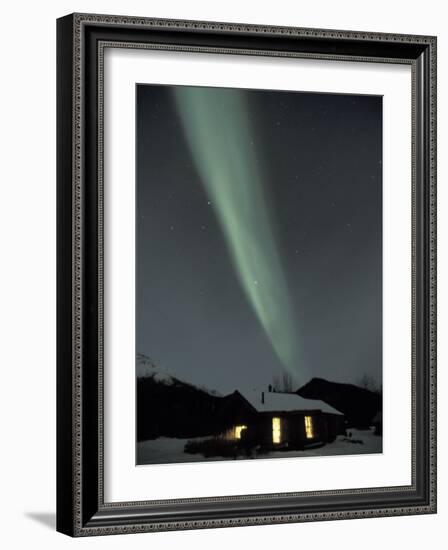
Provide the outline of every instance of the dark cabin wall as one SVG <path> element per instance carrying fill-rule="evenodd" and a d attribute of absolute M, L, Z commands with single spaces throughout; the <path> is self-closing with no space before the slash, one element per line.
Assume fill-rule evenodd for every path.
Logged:
<path fill-rule="evenodd" d="M 277 417 L 281 418 L 281 443 L 278 448 L 287 443 L 290 449 L 302 449 L 308 444 L 318 442 L 326 443 L 334 441 L 338 434 L 344 434 L 344 422 L 343 417 L 324 413 L 314 413 L 310 414 L 302 413 L 262 413 L 253 417 L 251 421 L 246 422 L 248 429 L 244 437 L 249 441 L 270 447 L 276 447 L 272 440 L 272 418 Z M 312 416 L 313 432 L 314 437 L 311 439 L 306 438 L 305 420 L 305 416 Z"/>
<path fill-rule="evenodd" d="M 304 421 L 305 414 L 294 414 L 283 418 L 284 432 L 284 439 L 294 446 L 300 443 L 301 447 L 306 440 L 305 426 Z"/>
<path fill-rule="evenodd" d="M 277 445 L 273 443 L 272 434 L 272 417 L 279 417 L 281 420 L 281 443 L 279 447 L 287 443 L 294 448 L 303 448 L 306 441 L 311 441 L 306 439 L 304 419 L 305 415 L 302 413 L 286 414 L 288 413 L 262 413 L 249 425 L 247 433 L 247 438 L 256 441 L 265 446 L 269 446 L 276 447 Z"/>

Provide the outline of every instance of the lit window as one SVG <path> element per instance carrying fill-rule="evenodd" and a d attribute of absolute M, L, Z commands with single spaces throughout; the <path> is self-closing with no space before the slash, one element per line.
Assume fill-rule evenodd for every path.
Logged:
<path fill-rule="evenodd" d="M 239 426 L 235 426 L 234 431 L 235 439 L 241 439 L 241 437 L 242 431 L 247 429 L 247 426 L 245 425 L 241 425 Z"/>
<path fill-rule="evenodd" d="M 274 444 L 279 444 L 281 441 L 281 419 L 278 417 L 273 417 L 272 420 L 272 440 Z"/>
<path fill-rule="evenodd" d="M 312 420 L 312 417 L 310 416 L 305 416 L 304 420 L 305 422 L 305 426 L 306 438 L 308 439 L 312 439 L 314 436 Z"/>

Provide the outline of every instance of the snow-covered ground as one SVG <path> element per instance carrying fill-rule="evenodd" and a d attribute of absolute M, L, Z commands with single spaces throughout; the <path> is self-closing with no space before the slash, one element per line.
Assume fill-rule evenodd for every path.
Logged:
<path fill-rule="evenodd" d="M 200 454 L 189 454 L 184 452 L 185 444 L 189 441 L 200 441 L 205 438 L 196 438 L 182 439 L 161 437 L 161 438 L 139 442 L 137 445 L 137 464 L 166 463 L 189 462 L 215 461 L 222 460 L 222 457 L 210 457 L 206 459 Z"/>
<path fill-rule="evenodd" d="M 362 430 L 350 429 L 351 437 L 343 436 L 338 436 L 334 442 L 317 448 L 313 448 L 302 451 L 274 451 L 261 455 L 257 458 L 288 457 L 297 457 L 368 454 L 382 453 L 382 437 L 375 436 L 373 430 Z M 184 452 L 184 448 L 187 441 L 199 441 L 205 438 L 187 439 L 167 438 L 163 437 L 155 440 L 142 441 L 137 444 L 137 464 L 152 464 L 213 461 L 225 460 L 221 457 L 209 457 L 205 458 L 200 454 L 189 454 Z M 242 456 L 238 459 L 248 459 Z"/>
<path fill-rule="evenodd" d="M 374 429 L 368 430 L 363 430 L 351 429 L 347 430 L 352 434 L 351 438 L 344 436 L 338 436 L 334 442 L 317 448 L 300 451 L 288 451 L 284 452 L 278 451 L 269 453 L 268 457 L 315 456 L 349 455 L 382 453 L 382 437 L 374 435 Z"/>

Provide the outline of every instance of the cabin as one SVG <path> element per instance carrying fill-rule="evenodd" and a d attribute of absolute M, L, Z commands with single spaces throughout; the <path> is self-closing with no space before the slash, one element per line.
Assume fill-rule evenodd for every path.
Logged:
<path fill-rule="evenodd" d="M 291 450 L 299 450 L 325 444 L 334 441 L 337 435 L 345 433 L 344 415 L 324 402 L 319 400 L 305 399 L 294 393 L 254 391 L 243 392 L 235 391 L 228 402 L 232 410 L 233 423 L 222 435 L 225 439 L 239 441 L 243 444 L 246 443 L 251 446 L 258 445 L 266 449 Z"/>

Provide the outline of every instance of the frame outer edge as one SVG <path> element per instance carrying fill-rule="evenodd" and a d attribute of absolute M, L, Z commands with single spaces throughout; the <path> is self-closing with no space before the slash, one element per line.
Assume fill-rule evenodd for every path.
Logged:
<path fill-rule="evenodd" d="M 56 526 L 57 530 L 68 535 L 74 535 L 74 495 L 73 478 L 74 470 L 73 451 L 74 445 L 73 434 L 73 399 L 74 395 L 72 350 L 73 336 L 72 332 L 73 320 L 72 270 L 73 266 L 72 246 L 73 232 L 72 222 L 73 202 L 72 191 L 73 145 L 72 141 L 73 129 L 73 99 L 72 95 L 73 85 L 72 67 L 73 63 L 73 16 L 67 16 L 57 20 L 57 458 L 57 482 L 56 499 L 57 503 Z"/>
<path fill-rule="evenodd" d="M 429 44 L 437 39 L 433 35 L 418 35 L 349 30 L 300 27 L 279 25 L 268 25 L 248 23 L 235 23 L 231 22 L 159 18 L 120 15 L 100 14 L 81 12 L 76 12 L 72 14 L 77 21 L 82 24 L 94 24 L 127 27 L 143 27 L 161 29 L 179 29 L 199 31 L 212 31 L 220 33 L 248 33 L 270 35 L 288 35 L 297 37 L 322 38 L 327 38 L 364 41 L 374 41 L 396 43 Z"/>
<path fill-rule="evenodd" d="M 429 368 L 430 383 L 429 392 L 429 418 L 430 422 L 429 429 L 430 448 L 429 481 L 429 513 L 437 513 L 437 37 L 430 38 L 429 51 L 430 60 L 429 73 L 430 102 L 429 123 L 429 192 L 430 196 L 429 211 L 430 236 L 429 241 L 429 275 L 430 279 L 429 284 L 429 345 L 430 349 Z"/>
<path fill-rule="evenodd" d="M 58 483 L 58 530 L 73 536 L 83 536 L 183 529 L 199 529 L 230 526 L 329 520 L 430 513 L 436 511 L 435 403 L 436 319 L 435 253 L 436 193 L 435 143 L 436 121 L 436 41 L 434 37 L 339 31 L 222 23 L 166 20 L 85 14 L 74 14 L 58 20 L 58 51 L 65 42 L 70 45 L 73 72 L 69 80 L 60 59 L 68 64 L 68 58 L 62 54 L 58 59 L 58 72 L 66 76 L 58 77 L 58 95 L 67 95 L 66 84 L 70 79 L 72 92 L 70 113 L 72 138 L 70 142 L 71 160 L 62 161 L 62 149 L 67 149 L 67 111 L 58 108 L 58 138 L 64 145 L 58 147 L 58 212 L 58 255 L 61 256 L 62 246 L 68 244 L 67 225 L 62 222 L 62 205 L 68 205 L 66 179 L 70 176 L 71 187 L 70 238 L 70 268 L 71 282 L 70 305 L 66 288 L 67 270 L 66 255 L 58 259 L 58 473 L 62 472 L 64 484 Z M 82 240 L 83 227 L 82 190 L 82 112 L 83 108 L 82 27 L 89 23 L 114 26 L 136 26 L 163 28 L 175 26 L 180 29 L 214 29 L 225 32 L 284 34 L 314 38 L 354 39 L 368 41 L 404 42 L 429 46 L 430 56 L 429 78 L 430 98 L 429 128 L 425 143 L 431 140 L 431 152 L 428 170 L 430 193 L 428 220 L 431 238 L 424 244 L 429 245 L 429 308 L 430 356 L 429 367 L 430 389 L 428 393 L 430 456 L 428 472 L 429 488 L 429 502 L 424 505 L 376 509 L 368 509 L 247 517 L 203 520 L 169 521 L 140 524 L 120 524 L 109 526 L 82 525 L 82 379 L 82 265 L 83 261 Z M 62 355 L 67 354 L 66 337 L 62 339 L 60 326 L 67 322 L 66 309 L 70 307 L 71 351 L 70 392 L 67 392 L 67 367 Z M 61 404 L 69 394 L 71 405 L 70 432 L 72 439 L 69 445 L 66 440 L 67 406 Z M 67 32 L 67 22 L 70 22 L 70 37 L 63 37 Z M 72 483 L 69 488 L 67 481 L 69 471 Z M 65 423 L 60 420 L 61 412 Z"/>

